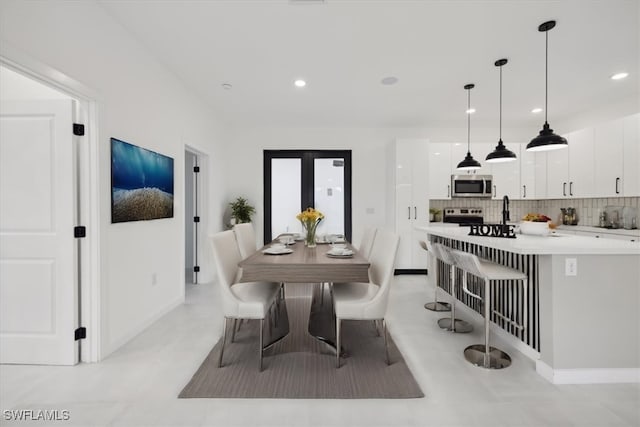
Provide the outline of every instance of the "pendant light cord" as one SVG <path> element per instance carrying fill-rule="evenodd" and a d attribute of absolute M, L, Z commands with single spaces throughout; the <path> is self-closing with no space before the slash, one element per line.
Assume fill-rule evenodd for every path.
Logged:
<path fill-rule="evenodd" d="M 545 124 L 548 124 L 547 120 L 548 114 L 548 36 L 549 30 L 545 31 Z"/>
<path fill-rule="evenodd" d="M 470 120 L 471 114 L 469 110 L 470 110 L 470 89 L 468 89 L 468 107 L 467 111 L 468 121 L 468 154 L 470 154 Z"/>
<path fill-rule="evenodd" d="M 502 64 L 500 67 L 500 87 L 499 106 L 500 110 L 499 119 L 499 141 L 502 141 L 501 137 L 502 123 Z"/>

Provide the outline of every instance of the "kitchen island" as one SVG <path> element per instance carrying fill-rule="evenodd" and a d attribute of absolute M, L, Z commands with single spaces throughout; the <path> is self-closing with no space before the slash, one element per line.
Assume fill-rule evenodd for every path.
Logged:
<path fill-rule="evenodd" d="M 497 309 L 523 321 L 525 328 L 521 331 L 496 316 L 491 318 L 493 330 L 502 336 L 508 335 L 516 348 L 528 347 L 523 353 L 535 358 L 537 372 L 550 381 L 556 383 L 640 382 L 640 242 L 635 242 L 558 233 L 548 236 L 533 236 L 517 234 L 516 239 L 467 235 L 470 228 L 447 224 L 432 224 L 418 229 L 425 232 L 433 242 L 439 242 L 454 248 L 474 253 L 483 258 L 521 270 L 529 277 L 528 288 L 523 294 L 517 287 L 505 286 L 504 282 L 496 284 L 494 303 Z M 447 269 L 438 262 L 438 285 L 451 294 L 448 286 Z M 480 304 L 458 290 L 455 297 L 473 310 L 480 312 Z M 481 280 L 469 280 L 472 292 L 483 293 Z M 456 280 L 461 280 L 462 274 L 458 271 Z"/>

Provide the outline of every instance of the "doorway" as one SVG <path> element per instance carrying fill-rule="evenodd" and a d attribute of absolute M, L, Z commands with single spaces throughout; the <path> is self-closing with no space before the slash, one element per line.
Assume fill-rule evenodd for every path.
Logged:
<path fill-rule="evenodd" d="M 275 236 L 286 232 L 297 233 L 302 232 L 301 225 L 296 218 L 297 214 L 308 207 L 313 207 L 321 211 L 326 217 L 318 227 L 318 234 L 343 234 L 347 240 L 351 240 L 352 226 L 351 184 L 352 180 L 351 167 L 351 150 L 264 150 L 264 201 L 265 205 L 264 232 L 264 243 L 271 241 Z"/>
<path fill-rule="evenodd" d="M 95 190 L 97 163 L 95 117 L 95 103 L 0 57 L 0 89 L 2 105 L 1 131 L 2 186 L 0 199 L 2 246 L 2 323 L 0 360 L 4 363 L 72 365 L 82 361 L 97 361 L 99 357 L 99 317 L 95 310 L 98 285 L 95 263 L 98 246 L 97 197 Z M 38 66 L 43 75 L 45 66 Z"/>
<path fill-rule="evenodd" d="M 198 259 L 198 233 L 200 221 L 199 185 L 200 169 L 200 162 L 197 153 L 186 149 L 185 152 L 185 254 L 185 283 L 190 284 L 198 284 L 198 274 L 200 270 Z"/>

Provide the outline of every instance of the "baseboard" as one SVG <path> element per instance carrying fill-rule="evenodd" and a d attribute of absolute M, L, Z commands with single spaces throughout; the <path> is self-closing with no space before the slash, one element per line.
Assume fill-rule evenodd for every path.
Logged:
<path fill-rule="evenodd" d="M 170 311 L 184 303 L 185 299 L 184 293 L 182 295 L 177 298 L 168 304 L 163 308 L 139 324 L 128 333 L 111 343 L 107 346 L 108 350 L 101 355 L 102 360 L 134 338 Z"/>
<path fill-rule="evenodd" d="M 537 359 L 536 364 L 536 372 L 551 383 L 556 384 L 590 384 L 613 383 L 640 383 L 640 368 L 601 368 L 579 369 L 554 369 L 542 361 Z"/>
<path fill-rule="evenodd" d="M 394 271 L 394 275 L 414 275 L 418 274 L 423 275 L 427 275 L 427 269 L 395 269 Z"/>

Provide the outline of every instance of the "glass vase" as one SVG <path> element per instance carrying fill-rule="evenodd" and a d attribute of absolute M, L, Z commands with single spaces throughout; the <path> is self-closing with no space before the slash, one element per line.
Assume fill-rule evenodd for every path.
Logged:
<path fill-rule="evenodd" d="M 315 248 L 316 246 L 316 232 L 315 227 L 308 227 L 306 230 L 305 245 L 310 248 Z"/>

